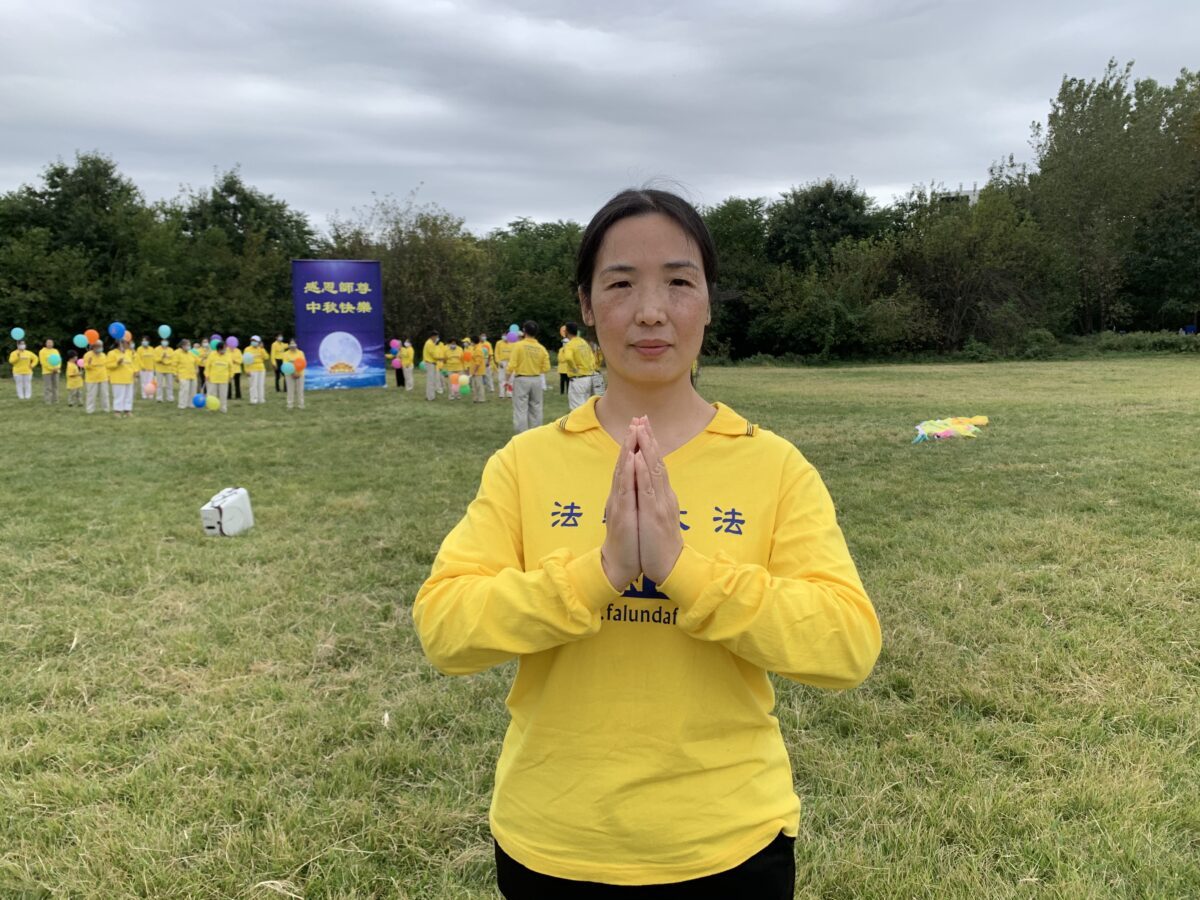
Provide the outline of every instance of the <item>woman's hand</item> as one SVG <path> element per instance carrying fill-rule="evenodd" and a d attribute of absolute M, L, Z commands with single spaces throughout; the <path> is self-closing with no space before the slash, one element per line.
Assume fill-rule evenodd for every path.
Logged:
<path fill-rule="evenodd" d="M 636 481 L 638 549 L 642 572 L 652 581 L 660 583 L 666 580 L 673 568 L 683 548 L 678 499 L 671 488 L 665 464 L 647 417 L 634 420 L 638 450 L 634 457 Z"/>
<path fill-rule="evenodd" d="M 601 551 L 602 567 L 611 585 L 618 591 L 622 591 L 640 575 L 642 570 L 639 554 L 639 529 L 635 474 L 637 439 L 635 428 L 632 423 L 620 450 L 605 510 L 606 534 Z"/>

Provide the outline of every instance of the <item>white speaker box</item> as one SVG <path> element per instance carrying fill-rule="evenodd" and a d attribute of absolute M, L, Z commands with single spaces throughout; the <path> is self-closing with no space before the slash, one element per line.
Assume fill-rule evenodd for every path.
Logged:
<path fill-rule="evenodd" d="M 226 488 L 217 494 L 200 509 L 201 520 L 205 533 L 210 536 L 234 536 L 254 526 L 254 520 L 249 495 L 245 488 Z"/>

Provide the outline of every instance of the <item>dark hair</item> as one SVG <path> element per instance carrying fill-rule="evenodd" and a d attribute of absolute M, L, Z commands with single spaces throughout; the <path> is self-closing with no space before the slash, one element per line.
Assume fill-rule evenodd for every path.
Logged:
<path fill-rule="evenodd" d="M 522 326 L 522 330 L 527 337 L 536 337 L 539 330 L 537 323 L 532 320 L 526 320 Z"/>
<path fill-rule="evenodd" d="M 583 234 L 576 261 L 576 284 L 584 296 L 590 299 L 591 284 L 598 252 L 608 229 L 624 218 L 657 213 L 664 215 L 673 220 L 696 245 L 700 252 L 710 299 L 715 299 L 718 269 L 715 244 L 707 227 L 697 210 L 685 200 L 670 192 L 654 189 L 626 189 L 613 197 L 594 215 Z"/>
<path fill-rule="evenodd" d="M 572 336 L 577 336 L 579 331 L 578 325 L 574 322 L 567 322 L 565 325 L 566 332 Z"/>

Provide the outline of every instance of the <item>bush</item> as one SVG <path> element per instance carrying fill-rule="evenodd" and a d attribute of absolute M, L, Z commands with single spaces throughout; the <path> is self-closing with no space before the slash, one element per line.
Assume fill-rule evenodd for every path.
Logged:
<path fill-rule="evenodd" d="M 1024 336 L 1022 356 L 1029 359 L 1047 359 L 1055 355 L 1059 349 L 1057 339 L 1050 331 L 1044 328 L 1034 328 Z"/>
<path fill-rule="evenodd" d="M 994 349 L 987 344 L 972 337 L 968 338 L 959 356 L 962 359 L 975 362 L 985 362 L 997 360 L 998 355 Z"/>
<path fill-rule="evenodd" d="M 1102 332 L 1096 340 L 1096 348 L 1102 352 L 1200 352 L 1200 337 L 1193 335 L 1181 335 L 1174 332 L 1162 331 L 1160 332 L 1132 332 L 1121 334 L 1110 332 Z"/>

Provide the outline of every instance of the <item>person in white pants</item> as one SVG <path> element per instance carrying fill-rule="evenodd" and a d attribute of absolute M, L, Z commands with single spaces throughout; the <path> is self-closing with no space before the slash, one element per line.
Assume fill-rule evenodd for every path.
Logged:
<path fill-rule="evenodd" d="M 249 380 L 250 405 L 256 405 L 265 403 L 265 369 L 268 355 L 262 344 L 261 336 L 255 335 L 251 339 L 251 345 L 245 355 L 254 357 L 253 361 L 245 365 Z"/>
<path fill-rule="evenodd" d="M 32 396 L 32 388 L 33 368 L 39 363 L 38 356 L 27 349 L 24 340 L 17 342 L 17 349 L 10 354 L 9 362 L 13 369 L 13 376 L 16 387 L 18 400 L 30 400 Z"/>
<path fill-rule="evenodd" d="M 181 340 L 174 354 L 173 370 L 177 378 L 178 396 L 177 409 L 183 409 L 192 405 L 193 398 L 196 393 L 197 357 L 191 353 L 191 341 L 185 338 Z"/>
<path fill-rule="evenodd" d="M 106 413 L 110 411 L 110 401 L 107 360 L 101 341 L 96 341 L 84 356 L 83 360 L 85 372 L 85 410 L 89 415 L 95 412 L 97 396 L 102 410 Z"/>

